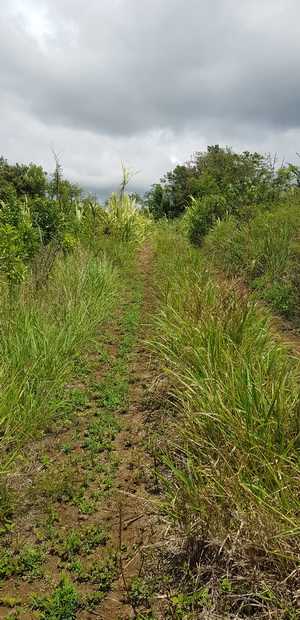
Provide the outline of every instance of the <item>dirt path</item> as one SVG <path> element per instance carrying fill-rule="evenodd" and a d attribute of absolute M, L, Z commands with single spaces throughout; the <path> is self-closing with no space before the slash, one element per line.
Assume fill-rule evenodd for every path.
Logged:
<path fill-rule="evenodd" d="M 137 617 L 138 610 L 147 610 L 147 597 L 143 595 L 143 569 L 145 553 L 161 536 L 153 493 L 157 490 L 151 473 L 152 461 L 146 450 L 145 411 L 145 400 L 151 377 L 148 357 L 143 344 L 151 295 L 149 280 L 151 269 L 151 250 L 147 244 L 140 253 L 138 271 L 129 282 L 126 295 L 116 323 L 88 359 L 91 369 L 68 386 L 73 396 L 75 412 L 70 415 L 68 425 L 31 447 L 29 455 L 21 457 L 25 462 L 10 475 L 8 481 L 12 493 L 5 526 L 2 530 L 2 553 L 0 561 L 0 576 L 3 581 L 0 596 L 0 619 L 12 618 L 33 619 L 39 616 L 70 620 L 75 617 L 81 620 L 129 618 Z"/>
<path fill-rule="evenodd" d="M 151 291 L 149 282 L 151 269 L 151 252 L 150 247 L 146 246 L 140 256 L 140 269 L 144 284 L 144 296 L 142 308 L 142 323 L 134 353 L 129 393 L 129 406 L 125 417 L 127 430 L 119 434 L 116 440 L 116 449 L 121 458 L 121 463 L 117 476 L 117 488 L 113 493 L 114 508 L 111 521 L 111 531 L 112 541 L 115 546 L 131 546 L 135 549 L 132 557 L 122 562 L 121 573 L 104 600 L 94 613 L 98 613 L 98 617 L 107 620 L 112 620 L 118 618 L 134 618 L 138 607 L 134 595 L 131 591 L 131 579 L 143 577 L 144 551 L 155 544 L 159 537 L 159 528 L 154 499 L 150 489 L 155 490 L 155 482 L 150 472 L 153 465 L 150 457 L 145 450 L 146 434 L 144 401 L 147 387 L 152 379 L 149 370 L 149 356 L 143 343 L 148 315 L 151 304 Z M 131 437 L 128 442 L 128 431 Z"/>

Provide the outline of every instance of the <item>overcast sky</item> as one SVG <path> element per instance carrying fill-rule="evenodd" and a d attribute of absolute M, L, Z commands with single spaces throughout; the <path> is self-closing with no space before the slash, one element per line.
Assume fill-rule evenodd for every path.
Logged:
<path fill-rule="evenodd" d="M 11 163 L 37 163 L 50 173 L 54 166 L 49 146 L 53 141 L 56 152 L 62 149 L 61 162 L 66 178 L 98 193 L 102 198 L 119 183 L 122 161 L 140 172 L 131 183 L 131 191 L 144 191 L 178 163 L 183 163 L 194 153 L 216 143 L 242 151 L 246 149 L 276 153 L 280 164 L 282 158 L 300 164 L 296 152 L 300 150 L 300 0 L 1 0 L 0 9 L 1 24 L 0 43 L 1 52 L 0 99 L 1 153 Z"/>

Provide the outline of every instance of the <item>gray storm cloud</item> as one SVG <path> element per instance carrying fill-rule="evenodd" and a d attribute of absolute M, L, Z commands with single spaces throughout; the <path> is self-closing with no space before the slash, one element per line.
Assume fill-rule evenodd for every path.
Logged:
<path fill-rule="evenodd" d="M 154 182 L 178 161 L 184 161 L 194 150 L 201 150 L 211 143 L 229 144 L 238 149 L 275 150 L 291 159 L 299 149 L 300 125 L 300 86 L 297 78 L 300 43 L 298 32 L 300 5 L 295 0 L 244 0 L 142 0 L 87 1 L 67 0 L 9 0 L 1 3 L 0 69 L 2 154 L 16 161 L 33 161 L 49 167 L 51 160 L 47 148 L 52 140 L 66 147 L 65 166 L 73 180 L 98 189 L 109 187 L 117 176 L 120 158 L 142 170 L 138 183 L 141 189 Z"/>

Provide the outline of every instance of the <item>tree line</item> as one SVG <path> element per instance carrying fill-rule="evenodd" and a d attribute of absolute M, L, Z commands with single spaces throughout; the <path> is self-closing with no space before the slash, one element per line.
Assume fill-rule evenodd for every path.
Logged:
<path fill-rule="evenodd" d="M 207 146 L 207 151 L 194 153 L 185 164 L 177 165 L 174 170 L 166 173 L 159 183 L 153 184 L 144 197 L 144 206 L 148 207 L 156 218 L 163 217 L 174 218 L 184 213 L 192 198 L 200 206 L 203 202 L 203 211 L 206 221 L 205 228 L 210 225 L 212 218 L 222 216 L 225 212 L 245 218 L 251 216 L 252 211 L 259 206 L 273 204 L 284 192 L 300 186 L 300 168 L 292 164 L 283 165 L 276 170 L 276 159 L 272 159 L 270 155 L 262 155 L 256 152 L 245 151 L 241 154 L 235 152 L 229 147 L 223 148 L 218 145 Z"/>

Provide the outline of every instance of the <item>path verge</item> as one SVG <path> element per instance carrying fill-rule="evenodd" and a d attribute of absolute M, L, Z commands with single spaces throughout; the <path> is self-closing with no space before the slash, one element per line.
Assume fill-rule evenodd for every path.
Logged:
<path fill-rule="evenodd" d="M 149 457 L 145 452 L 145 434 L 143 401 L 149 378 L 147 359 L 142 342 L 149 298 L 150 246 L 145 246 L 139 255 L 139 267 L 128 274 L 123 299 L 115 322 L 105 336 L 101 334 L 82 372 L 68 387 L 73 400 L 73 410 L 64 426 L 57 433 L 49 435 L 37 445 L 31 445 L 31 457 L 10 479 L 15 491 L 11 497 L 2 531 L 0 618 L 21 618 L 25 620 L 36 618 L 64 620 L 102 618 L 125 618 L 138 617 L 139 609 L 145 609 L 149 603 L 138 593 L 144 560 L 143 552 L 155 539 L 156 519 L 153 515 L 153 503 L 146 489 L 151 489 L 152 481 L 149 471 Z"/>

